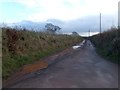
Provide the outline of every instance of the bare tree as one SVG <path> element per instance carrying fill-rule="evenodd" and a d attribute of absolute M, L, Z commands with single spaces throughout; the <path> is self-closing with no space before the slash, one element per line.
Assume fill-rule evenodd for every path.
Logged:
<path fill-rule="evenodd" d="M 74 31 L 73 33 L 72 31 L 72 36 L 79 36 L 79 34 L 78 33 Z"/>
<path fill-rule="evenodd" d="M 46 29 L 48 33 L 53 34 L 54 34 L 61 29 L 59 26 L 56 26 L 50 23 L 47 23 L 45 26 Z"/>

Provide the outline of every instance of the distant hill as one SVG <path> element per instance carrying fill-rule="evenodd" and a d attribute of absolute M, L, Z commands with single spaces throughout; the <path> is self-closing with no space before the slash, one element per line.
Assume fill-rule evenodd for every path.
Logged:
<path fill-rule="evenodd" d="M 88 32 L 89 28 L 91 31 L 92 32 L 98 32 L 99 30 L 99 13 L 98 15 L 92 16 L 88 16 L 76 19 L 77 20 L 63 21 L 56 19 L 49 19 L 45 21 L 35 22 L 31 21 L 27 21 L 25 20 L 20 22 L 14 23 L 9 23 L 8 25 L 13 27 L 15 26 L 24 27 L 28 29 L 33 29 L 37 31 L 44 30 L 44 25 L 45 27 L 46 23 L 51 23 L 57 26 L 61 27 L 61 31 L 64 33 L 70 33 L 74 31 L 75 31 L 79 33 L 84 32 Z M 104 31 L 111 27 L 112 26 L 117 26 L 118 22 L 118 19 L 114 18 L 118 16 L 114 15 L 112 16 L 108 15 L 110 16 L 106 15 L 102 15 L 102 31 Z"/>
<path fill-rule="evenodd" d="M 42 31 L 46 24 L 46 22 L 36 22 L 28 21 L 24 20 L 26 21 L 20 21 L 22 22 L 8 24 L 8 26 L 12 27 L 16 27 L 17 26 L 18 28 L 22 28 L 20 27 L 25 28 L 29 30 Z"/>

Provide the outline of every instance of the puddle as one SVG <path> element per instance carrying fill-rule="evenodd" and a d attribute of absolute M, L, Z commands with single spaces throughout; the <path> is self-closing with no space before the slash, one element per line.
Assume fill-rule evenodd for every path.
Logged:
<path fill-rule="evenodd" d="M 76 49 L 82 47 L 80 46 L 73 46 L 73 49 Z"/>
<path fill-rule="evenodd" d="M 83 46 L 85 42 L 85 40 L 83 40 L 80 44 L 72 47 L 74 49 L 81 48 L 81 46 Z"/>

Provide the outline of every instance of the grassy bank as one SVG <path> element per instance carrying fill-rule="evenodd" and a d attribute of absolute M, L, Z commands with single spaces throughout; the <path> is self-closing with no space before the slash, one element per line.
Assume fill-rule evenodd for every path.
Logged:
<path fill-rule="evenodd" d="M 9 76 L 17 71 L 24 65 L 29 64 L 41 59 L 41 58 L 46 57 L 53 54 L 61 51 L 65 49 L 66 48 L 71 47 L 73 45 L 82 41 L 82 38 L 79 36 L 61 35 L 54 35 L 41 32 L 30 31 L 23 29 L 25 30 L 19 30 L 8 28 L 2 28 L 2 52 L 3 54 L 2 59 L 2 63 L 3 79 L 7 79 Z"/>
<path fill-rule="evenodd" d="M 111 29 L 100 34 L 92 36 L 91 39 L 91 40 L 95 46 L 98 53 L 102 56 L 108 60 L 109 60 L 115 63 L 119 63 L 120 59 L 120 30 L 116 28 L 111 28 Z"/>

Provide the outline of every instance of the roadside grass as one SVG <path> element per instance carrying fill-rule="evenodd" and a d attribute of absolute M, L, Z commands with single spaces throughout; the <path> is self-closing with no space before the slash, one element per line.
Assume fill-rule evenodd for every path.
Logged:
<path fill-rule="evenodd" d="M 96 51 L 99 55 L 109 61 L 114 63 L 119 64 L 119 56 L 118 56 L 114 54 L 108 55 L 108 51 L 107 51 L 103 49 L 98 49 L 97 47 Z"/>
<path fill-rule="evenodd" d="M 43 60 L 40 58 L 43 58 L 51 55 L 61 51 L 67 48 L 71 47 L 71 46 L 81 42 L 83 39 L 79 36 L 75 36 L 59 34 L 53 34 L 55 35 L 44 33 L 46 32 L 39 32 L 31 31 L 24 29 L 22 30 L 5 27 L 6 28 L 2 28 L 2 76 L 3 80 L 7 79 L 9 77 L 13 74 L 18 71 L 25 65 L 30 64 L 36 62 L 34 61 Z"/>
<path fill-rule="evenodd" d="M 98 54 L 99 54 L 106 59 L 112 62 L 119 64 L 120 62 L 119 63 L 120 59 L 120 29 L 115 28 L 111 28 L 111 29 L 100 34 L 92 36 L 91 39 L 91 40 L 95 46 Z"/>

